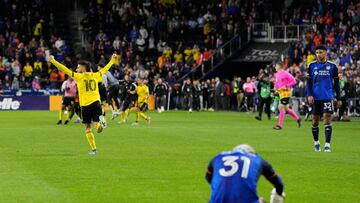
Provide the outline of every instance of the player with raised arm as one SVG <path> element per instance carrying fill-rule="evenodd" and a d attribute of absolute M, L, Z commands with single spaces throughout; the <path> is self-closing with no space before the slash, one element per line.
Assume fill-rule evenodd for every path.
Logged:
<path fill-rule="evenodd" d="M 312 121 L 312 131 L 314 142 L 314 147 L 316 152 L 320 152 L 321 148 L 319 140 L 319 126 L 320 116 L 323 115 L 323 119 L 325 131 L 325 137 L 326 141 L 324 149 L 325 152 L 331 152 L 330 147 L 331 138 L 332 134 L 331 115 L 333 112 L 332 100 L 334 99 L 334 89 L 336 94 L 337 106 L 340 107 L 342 103 L 340 97 L 340 89 L 337 66 L 332 62 L 328 61 L 326 55 L 327 51 L 325 46 L 321 45 L 316 47 L 316 54 L 317 60 L 309 64 L 307 72 L 308 74 L 307 79 L 308 97 L 308 101 L 311 106 L 312 104 L 312 112 L 313 116 Z"/>
<path fill-rule="evenodd" d="M 283 121 L 285 116 L 285 111 L 297 121 L 299 128 L 301 125 L 301 119 L 293 110 L 289 108 L 289 104 L 291 93 L 291 87 L 293 87 L 296 83 L 296 81 L 294 77 L 288 72 L 283 69 L 283 64 L 279 62 L 275 64 L 275 68 L 277 72 L 275 75 L 276 79 L 274 89 L 279 93 L 280 99 L 280 112 L 278 124 L 273 128 L 276 130 L 281 130 L 282 128 Z"/>
<path fill-rule="evenodd" d="M 117 55 L 113 54 L 111 59 L 109 63 L 102 69 L 97 72 L 92 72 L 90 63 L 86 61 L 79 61 L 77 67 L 76 72 L 69 69 L 65 66 L 54 59 L 54 56 L 50 56 L 49 61 L 54 65 L 60 70 L 64 71 L 64 73 L 73 78 L 76 83 L 78 88 L 79 100 L 81 108 L 82 121 L 84 125 L 85 129 L 86 136 L 92 150 L 89 154 L 93 155 L 97 154 L 97 150 L 95 140 L 91 127 L 91 123 L 94 122 L 94 124 L 98 133 L 102 132 L 106 125 L 102 112 L 100 102 L 100 97 L 98 89 L 98 81 L 101 81 L 102 75 L 110 69 L 116 59 Z"/>
<path fill-rule="evenodd" d="M 206 179 L 211 186 L 211 197 L 208 203 L 243 202 L 260 203 L 257 193 L 257 184 L 260 174 L 264 176 L 275 188 L 272 190 L 270 203 L 283 203 L 285 196 L 284 189 L 284 185 L 281 178 L 275 172 L 271 165 L 265 160 L 258 155 L 252 147 L 246 144 L 237 145 L 232 151 L 223 152 L 214 157 L 209 163 L 206 175 Z"/>

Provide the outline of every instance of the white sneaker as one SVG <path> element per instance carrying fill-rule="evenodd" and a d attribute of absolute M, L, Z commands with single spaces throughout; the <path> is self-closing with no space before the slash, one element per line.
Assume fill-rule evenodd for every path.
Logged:
<path fill-rule="evenodd" d="M 324 148 L 324 152 L 328 152 L 327 153 L 331 152 L 330 146 L 325 146 Z"/>
<path fill-rule="evenodd" d="M 102 114 L 100 117 L 99 115 L 99 123 L 101 124 L 102 128 L 105 128 L 103 129 L 107 128 L 107 126 L 105 118 Z"/>
<path fill-rule="evenodd" d="M 114 112 L 113 113 L 111 119 L 112 120 L 113 120 L 120 115 L 120 112 L 116 111 Z"/>
<path fill-rule="evenodd" d="M 192 111 L 191 107 L 189 110 L 190 114 Z"/>
<path fill-rule="evenodd" d="M 93 150 L 88 153 L 90 155 L 96 155 L 97 154 L 97 150 Z"/>
<path fill-rule="evenodd" d="M 80 123 L 81 121 L 81 120 L 78 116 L 74 121 L 74 123 Z"/>
<path fill-rule="evenodd" d="M 137 122 L 135 122 L 130 125 L 134 126 L 138 126 L 140 124 Z"/>

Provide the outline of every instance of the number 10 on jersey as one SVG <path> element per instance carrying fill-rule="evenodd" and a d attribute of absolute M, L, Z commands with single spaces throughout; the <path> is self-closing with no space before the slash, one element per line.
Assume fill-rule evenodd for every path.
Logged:
<path fill-rule="evenodd" d="M 96 91 L 96 84 L 95 80 L 84 80 L 86 89 L 86 91 Z"/>

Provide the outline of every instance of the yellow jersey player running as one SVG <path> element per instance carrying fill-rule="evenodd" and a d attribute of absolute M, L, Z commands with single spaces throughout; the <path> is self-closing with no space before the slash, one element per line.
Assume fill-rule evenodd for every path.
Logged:
<path fill-rule="evenodd" d="M 139 117 L 140 117 L 148 121 L 149 124 L 151 120 L 151 118 L 147 116 L 143 113 L 146 109 L 147 109 L 148 105 L 149 89 L 148 86 L 144 83 L 144 79 L 142 78 L 138 78 L 137 81 L 138 84 L 135 90 L 135 91 L 138 96 L 136 108 L 136 121 L 131 125 L 138 125 Z"/>
<path fill-rule="evenodd" d="M 106 128 L 106 123 L 104 118 L 102 115 L 102 111 L 100 101 L 100 97 L 98 89 L 98 81 L 102 80 L 102 75 L 109 70 L 112 66 L 118 55 L 113 54 L 111 59 L 109 63 L 102 69 L 97 72 L 92 72 L 90 63 L 86 61 L 79 61 L 77 67 L 76 72 L 69 69 L 54 59 L 54 56 L 50 56 L 50 62 L 54 65 L 60 70 L 64 71 L 68 75 L 74 79 L 77 85 L 78 89 L 79 99 L 83 124 L 84 124 L 86 136 L 92 150 L 89 154 L 96 155 L 97 152 L 95 140 L 94 136 L 92 132 L 91 126 L 92 120 L 95 126 L 98 133 L 102 132 L 103 128 Z"/>

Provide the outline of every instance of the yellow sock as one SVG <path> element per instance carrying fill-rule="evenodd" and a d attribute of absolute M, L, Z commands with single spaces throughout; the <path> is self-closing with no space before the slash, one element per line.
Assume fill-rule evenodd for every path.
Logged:
<path fill-rule="evenodd" d="M 148 120 L 148 118 L 143 112 L 139 112 L 139 116 L 146 120 Z"/>
<path fill-rule="evenodd" d="M 138 122 L 139 121 L 140 113 L 141 112 L 137 112 L 136 115 L 136 122 Z"/>
<path fill-rule="evenodd" d="M 112 104 L 114 112 L 115 111 L 119 110 L 118 109 L 114 100 L 113 98 L 112 100 Z"/>
<path fill-rule="evenodd" d="M 129 109 L 127 109 L 126 111 L 125 109 L 123 121 L 124 119 L 126 121 L 128 117 L 129 113 Z"/>
<path fill-rule="evenodd" d="M 70 120 L 70 116 L 72 115 L 72 112 L 68 112 L 66 118 L 66 120 Z"/>
<path fill-rule="evenodd" d="M 96 145 L 94 136 L 92 132 L 87 132 L 86 135 L 87 139 L 92 150 L 96 150 Z"/>
<path fill-rule="evenodd" d="M 122 111 L 121 112 L 119 117 L 121 121 L 123 120 L 125 113 L 126 112 Z"/>
<path fill-rule="evenodd" d="M 105 110 L 102 106 L 102 115 L 105 116 Z"/>
<path fill-rule="evenodd" d="M 58 120 L 62 121 L 64 113 L 62 109 L 60 109 L 58 116 Z"/>
<path fill-rule="evenodd" d="M 100 123 L 97 123 L 95 127 L 96 127 L 97 133 L 101 133 L 103 129 Z"/>

